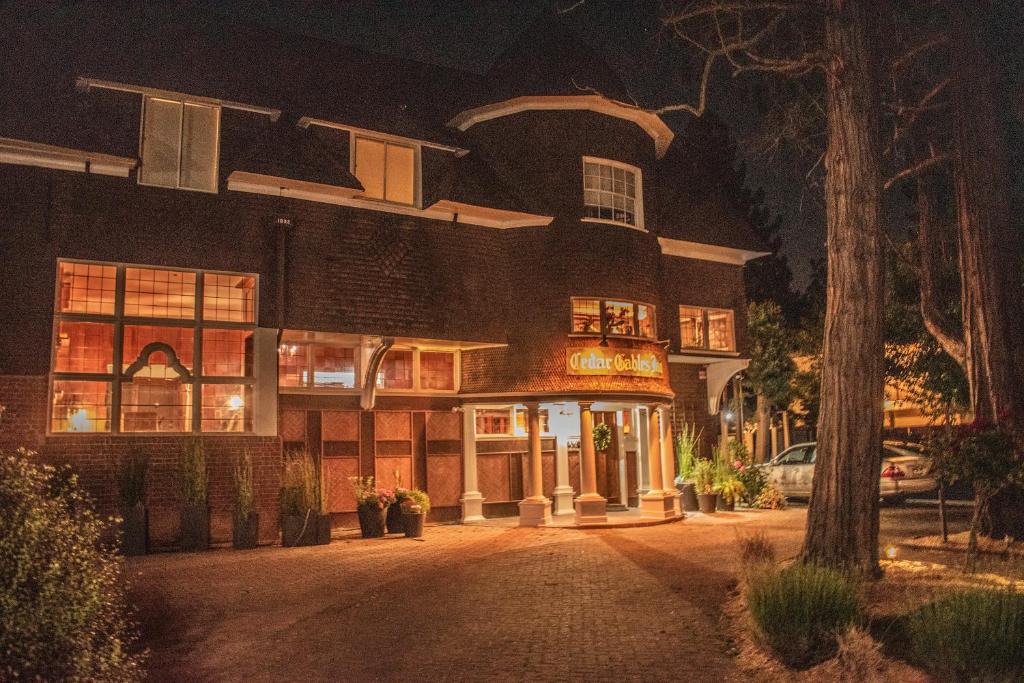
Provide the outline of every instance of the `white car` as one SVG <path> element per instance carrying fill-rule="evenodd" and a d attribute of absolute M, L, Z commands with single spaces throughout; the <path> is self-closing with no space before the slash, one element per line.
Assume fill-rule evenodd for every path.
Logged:
<path fill-rule="evenodd" d="M 918 444 L 886 441 L 883 445 L 883 457 L 880 475 L 880 496 L 887 503 L 899 502 L 909 495 L 927 493 L 937 489 L 937 482 L 932 473 L 932 461 Z M 769 482 L 789 498 L 808 498 L 811 492 L 816 454 L 816 443 L 809 442 L 791 446 L 762 467 L 765 471 Z"/>

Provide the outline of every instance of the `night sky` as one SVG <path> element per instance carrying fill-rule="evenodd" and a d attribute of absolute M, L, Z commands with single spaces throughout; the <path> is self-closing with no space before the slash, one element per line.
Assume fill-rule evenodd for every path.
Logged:
<path fill-rule="evenodd" d="M 311 0 L 233 0 L 217 5 L 243 20 L 325 38 L 370 50 L 480 73 L 539 16 L 572 6 L 577 0 L 342 0 L 328 3 Z M 652 107 L 695 100 L 694 73 L 688 62 L 691 51 L 662 31 L 658 17 L 664 3 L 654 0 L 586 0 L 561 18 L 614 67 L 641 106 Z M 764 188 L 770 208 L 783 216 L 783 253 L 787 255 L 799 286 L 807 282 L 811 261 L 824 255 L 824 220 L 819 191 L 809 190 L 803 180 L 807 169 L 777 157 L 748 155 L 748 185 Z M 750 96 L 761 75 L 731 79 L 725 70 L 716 77 L 709 108 L 725 121 L 741 141 L 753 131 L 758 120 Z M 999 23 L 1001 50 L 1006 56 L 1011 83 L 1024 83 L 1024 12 L 1021 0 L 1001 3 L 1007 20 Z M 665 116 L 666 122 L 678 131 L 685 127 L 690 117 L 683 113 Z M 1010 97 L 1010 108 L 1024 121 L 1024 97 Z"/>

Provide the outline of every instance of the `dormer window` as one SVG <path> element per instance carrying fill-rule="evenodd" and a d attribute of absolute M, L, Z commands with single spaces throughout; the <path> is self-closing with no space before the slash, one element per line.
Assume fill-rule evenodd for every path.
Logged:
<path fill-rule="evenodd" d="M 641 173 L 638 168 L 618 162 L 590 157 L 583 157 L 584 198 L 584 221 L 613 223 L 643 230 L 643 217 Z"/>
<path fill-rule="evenodd" d="M 155 96 L 145 96 L 143 100 L 140 163 L 137 182 L 145 185 L 210 192 L 217 192 L 217 183 L 220 107 L 215 105 L 173 100 Z"/>
<path fill-rule="evenodd" d="M 417 149 L 413 146 L 385 140 L 370 138 L 354 135 L 353 173 L 364 187 L 361 197 L 412 206 L 416 204 L 417 170 Z"/>

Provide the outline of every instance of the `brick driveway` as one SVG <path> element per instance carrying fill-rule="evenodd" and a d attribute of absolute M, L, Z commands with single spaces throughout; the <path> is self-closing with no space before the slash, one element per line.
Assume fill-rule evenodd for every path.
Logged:
<path fill-rule="evenodd" d="M 684 678 L 717 681 L 737 678 L 722 631 L 718 609 L 732 584 L 736 533 L 765 527 L 783 554 L 797 551 L 802 535 L 804 509 L 781 512 L 721 513 L 712 519 L 697 516 L 679 523 L 649 528 L 590 531 L 464 526 L 428 527 L 426 541 L 418 542 L 396 537 L 377 540 L 335 540 L 329 547 L 156 555 L 127 561 L 146 644 L 151 648 L 150 670 L 153 680 L 611 680 Z"/>

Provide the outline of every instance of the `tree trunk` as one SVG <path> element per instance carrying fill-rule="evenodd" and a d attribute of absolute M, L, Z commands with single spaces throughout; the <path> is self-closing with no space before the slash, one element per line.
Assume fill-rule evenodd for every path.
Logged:
<path fill-rule="evenodd" d="M 958 151 L 955 172 L 966 350 L 966 365 L 975 417 L 1000 422 L 1013 431 L 1019 448 L 1024 446 L 1024 344 L 1020 344 L 1021 324 L 1020 242 L 1011 218 L 1009 170 L 1006 142 L 997 104 L 997 65 L 986 51 L 983 33 L 986 3 L 954 3 L 952 53 L 956 56 L 951 82 L 951 96 L 954 114 L 954 137 Z M 1015 488 L 1007 489 L 989 500 L 990 525 L 985 532 L 999 539 L 1007 534 L 1024 539 L 1024 496 Z"/>
<path fill-rule="evenodd" d="M 768 402 L 765 396 L 759 393 L 756 397 L 757 426 L 756 452 L 754 462 L 763 463 L 767 461 L 769 438 L 769 409 Z"/>
<path fill-rule="evenodd" d="M 878 575 L 878 506 L 881 454 L 883 378 L 883 284 L 881 218 L 881 180 L 878 139 L 879 128 L 875 38 L 870 26 L 872 3 L 854 0 L 827 0 L 825 38 L 828 54 L 826 113 L 829 140 L 825 163 L 827 173 L 826 192 L 828 276 L 817 456 L 802 556 L 804 560 L 829 565 L 863 575 Z"/>

